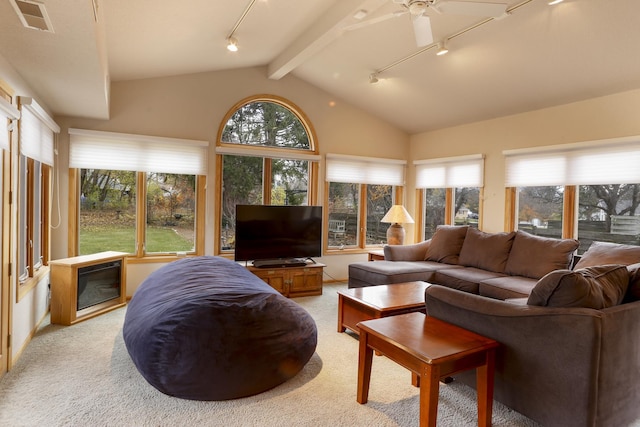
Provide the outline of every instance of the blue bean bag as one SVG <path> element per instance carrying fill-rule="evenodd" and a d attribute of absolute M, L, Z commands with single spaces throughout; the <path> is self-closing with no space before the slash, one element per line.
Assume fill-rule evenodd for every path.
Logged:
<path fill-rule="evenodd" d="M 310 314 L 295 302 L 283 296 L 239 264 L 220 257 L 204 256 L 182 259 L 168 264 L 152 273 L 138 288 L 128 305 L 123 328 L 123 336 L 128 351 L 137 369 L 150 384 L 163 393 L 180 398 L 196 400 L 226 400 L 258 394 L 279 385 L 296 375 L 312 357 L 317 344 L 317 328 Z"/>

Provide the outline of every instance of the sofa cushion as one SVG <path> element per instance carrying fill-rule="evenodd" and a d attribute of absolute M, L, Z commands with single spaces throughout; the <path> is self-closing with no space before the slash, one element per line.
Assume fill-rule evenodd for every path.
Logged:
<path fill-rule="evenodd" d="M 427 248 L 428 248 L 432 240 L 427 240 L 419 243 L 404 245 L 385 245 L 383 249 L 385 260 L 392 261 L 420 261 L 425 260 Z"/>
<path fill-rule="evenodd" d="M 469 226 L 460 252 L 458 264 L 501 273 L 504 271 L 516 232 L 487 233 Z"/>
<path fill-rule="evenodd" d="M 448 268 L 463 268 L 459 266 L 427 261 L 388 261 L 364 262 L 351 263 L 348 267 L 348 287 L 352 288 L 369 286 L 382 285 L 414 281 L 430 281 L 435 271 L 439 269 Z"/>
<path fill-rule="evenodd" d="M 636 246 L 594 241 L 576 264 L 574 269 L 578 269 L 591 266 L 614 264 L 628 265 L 640 262 L 640 246 Z"/>
<path fill-rule="evenodd" d="M 466 235 L 468 226 L 451 226 L 439 225 L 436 230 L 427 249 L 425 260 L 451 264 L 458 264 L 459 255 Z"/>
<path fill-rule="evenodd" d="M 609 265 L 594 266 L 576 270 L 557 270 L 550 273 L 541 278 L 532 291 L 528 301 L 529 305 L 556 307 L 578 307 L 600 309 L 614 306 L 621 303 L 627 289 L 629 281 L 629 274 L 626 266 L 613 264 Z"/>
<path fill-rule="evenodd" d="M 479 294 L 479 283 L 492 278 L 503 277 L 504 274 L 492 272 L 485 270 L 472 267 L 461 267 L 463 268 L 451 269 L 445 269 L 436 271 L 433 279 L 433 283 L 445 286 L 451 288 L 475 294 Z"/>
<path fill-rule="evenodd" d="M 640 263 L 637 263 L 626 266 L 629 273 L 629 282 L 627 290 L 623 303 L 636 301 L 640 300 Z"/>
<path fill-rule="evenodd" d="M 568 269 L 571 265 L 574 251 L 579 247 L 579 242 L 574 239 L 559 239 L 536 236 L 522 231 L 517 231 L 504 272 L 509 275 L 522 276 L 538 279 L 551 271 L 561 269 Z"/>
<path fill-rule="evenodd" d="M 501 277 L 484 280 L 479 284 L 479 295 L 503 300 L 518 298 L 523 298 L 526 300 L 537 283 L 538 279 L 519 276 L 504 276 L 506 277 Z"/>

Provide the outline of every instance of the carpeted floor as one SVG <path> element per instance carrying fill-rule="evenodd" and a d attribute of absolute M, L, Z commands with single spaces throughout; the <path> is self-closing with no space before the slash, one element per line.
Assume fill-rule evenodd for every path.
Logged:
<path fill-rule="evenodd" d="M 374 357 L 369 398 L 367 405 L 359 405 L 356 400 L 358 341 L 351 333 L 337 333 L 337 290 L 344 288 L 345 284 L 325 285 L 323 296 L 294 299 L 312 314 L 318 326 L 318 346 L 315 354 L 303 370 L 291 380 L 267 392 L 247 398 L 218 402 L 202 402 L 177 399 L 160 393 L 143 379 L 129 358 L 122 337 L 122 328 L 126 307 L 69 327 L 54 325 L 45 322 L 16 365 L 0 382 L 0 426 L 240 426 L 401 426 L 418 426 L 418 389 L 411 385 L 409 372 L 382 356 Z M 476 424 L 475 390 L 455 383 L 441 386 L 438 413 L 438 426 L 467 426 Z M 534 422 L 498 403 L 494 403 L 493 425 L 500 427 L 536 426 Z"/>

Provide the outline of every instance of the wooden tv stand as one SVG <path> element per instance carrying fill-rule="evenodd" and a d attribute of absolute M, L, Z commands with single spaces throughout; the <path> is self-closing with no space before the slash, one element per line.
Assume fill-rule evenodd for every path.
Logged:
<path fill-rule="evenodd" d="M 290 297 L 321 295 L 322 289 L 323 269 L 326 265 L 319 263 L 303 266 L 293 267 L 269 267 L 259 268 L 252 266 L 247 266 L 247 269 L 285 296 Z"/>
<path fill-rule="evenodd" d="M 128 254 L 122 252 L 108 251 L 94 254 L 54 260 L 50 261 L 51 307 L 51 324 L 71 325 L 126 305 L 125 258 Z M 78 295 L 78 269 L 85 267 L 107 263 L 121 260 L 120 279 L 120 296 L 116 298 L 79 310 L 77 309 Z"/>

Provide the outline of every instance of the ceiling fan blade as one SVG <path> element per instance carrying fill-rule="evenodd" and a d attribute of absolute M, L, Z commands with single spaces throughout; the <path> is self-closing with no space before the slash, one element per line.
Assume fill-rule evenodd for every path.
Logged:
<path fill-rule="evenodd" d="M 431 6 L 439 12 L 447 14 L 490 17 L 499 17 L 505 15 L 508 4 L 482 2 L 468 1 L 442 0 Z"/>
<path fill-rule="evenodd" d="M 418 47 L 423 47 L 433 43 L 433 37 L 431 27 L 430 19 L 427 15 L 421 14 L 423 15 L 412 16 L 412 20 L 414 32 L 416 43 Z"/>

